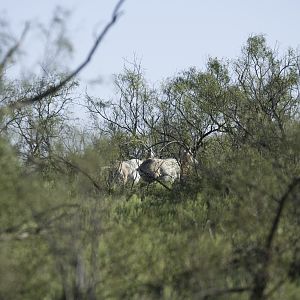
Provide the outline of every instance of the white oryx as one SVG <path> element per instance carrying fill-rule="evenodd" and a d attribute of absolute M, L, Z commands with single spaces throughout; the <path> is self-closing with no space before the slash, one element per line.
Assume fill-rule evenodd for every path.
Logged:
<path fill-rule="evenodd" d="M 149 183 L 156 181 L 169 182 L 173 183 L 174 181 L 179 179 L 186 175 L 190 167 L 197 162 L 193 157 L 190 151 L 185 150 L 180 160 L 177 160 L 173 158 L 162 159 L 156 158 L 151 158 L 147 159 L 138 167 L 138 171 L 140 175 L 143 180 Z"/>
<path fill-rule="evenodd" d="M 110 180 L 111 183 L 115 183 L 125 185 L 130 182 L 133 186 L 134 185 L 138 183 L 140 179 L 140 175 L 138 171 L 137 170 L 140 165 L 141 165 L 142 161 L 138 159 L 129 159 L 131 160 L 121 161 L 117 161 L 111 169 Z"/>
<path fill-rule="evenodd" d="M 173 182 L 180 177 L 180 172 L 181 170 L 179 165 L 176 159 L 171 158 L 165 159 L 150 158 L 146 160 L 139 166 L 138 171 L 142 179 L 147 182 L 150 183 L 154 181 Z"/>

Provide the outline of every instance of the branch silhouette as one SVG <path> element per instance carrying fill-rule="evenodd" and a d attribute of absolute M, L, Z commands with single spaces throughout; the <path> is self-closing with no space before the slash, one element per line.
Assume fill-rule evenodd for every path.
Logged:
<path fill-rule="evenodd" d="M 259 272 L 255 274 L 254 278 L 254 282 L 252 292 L 249 299 L 254 300 L 265 299 L 265 291 L 268 283 L 269 273 L 269 266 L 271 262 L 272 256 L 272 247 L 281 217 L 285 206 L 289 197 L 294 191 L 297 186 L 300 185 L 300 177 L 295 177 L 292 181 L 288 186 L 286 191 L 281 197 L 278 202 L 278 207 L 271 226 L 268 236 L 267 235 L 265 246 L 263 250 L 264 252 L 262 266 Z"/>
<path fill-rule="evenodd" d="M 36 95 L 28 98 L 21 98 L 13 102 L 8 105 L 8 109 L 12 110 L 15 109 L 20 108 L 24 106 L 29 105 L 41 100 L 46 97 L 55 93 L 56 92 L 76 76 L 86 67 L 91 60 L 96 50 L 99 46 L 108 32 L 113 26 L 121 15 L 120 9 L 125 0 L 119 0 L 114 9 L 112 14 L 111 19 L 106 25 L 94 43 L 94 44 L 87 56 L 85 60 L 72 72 L 64 79 L 58 84 L 50 87 L 47 90 Z"/>

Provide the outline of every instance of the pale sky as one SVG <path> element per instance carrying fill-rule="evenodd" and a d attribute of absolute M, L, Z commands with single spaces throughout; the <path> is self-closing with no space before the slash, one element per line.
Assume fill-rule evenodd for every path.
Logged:
<path fill-rule="evenodd" d="M 179 72 L 192 66 L 203 68 L 209 56 L 221 58 L 233 58 L 237 56 L 249 36 L 255 34 L 265 34 L 268 42 L 272 47 L 277 43 L 282 50 L 292 47 L 299 48 L 299 23 L 300 1 L 295 0 L 167 0 L 127 0 L 123 7 L 124 14 L 107 36 L 91 62 L 81 75 L 84 85 L 86 80 L 101 76 L 104 80 L 101 86 L 94 88 L 87 86 L 91 93 L 101 97 L 112 93 L 111 75 L 122 72 L 124 60 L 133 61 L 135 55 L 140 60 L 149 81 L 156 83 Z M 59 5 L 72 11 L 72 16 L 68 26 L 70 35 L 75 47 L 75 56 L 69 64 L 73 70 L 85 57 L 95 38 L 95 32 L 99 32 L 110 18 L 113 7 L 117 1 L 109 0 L 59 0 L 1 0 L 0 11 L 10 22 L 14 32 L 19 35 L 26 20 L 39 20 L 46 23 L 51 17 L 55 7 Z M 25 48 L 33 47 L 35 40 L 31 35 L 24 44 Z M 35 57 L 36 53 L 32 49 L 30 57 Z"/>

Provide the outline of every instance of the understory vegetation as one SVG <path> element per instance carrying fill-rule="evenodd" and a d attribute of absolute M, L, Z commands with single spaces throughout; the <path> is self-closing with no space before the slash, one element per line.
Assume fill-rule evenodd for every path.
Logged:
<path fill-rule="evenodd" d="M 115 76 L 116 93 L 113 99 L 103 99 L 86 94 L 81 100 L 90 116 L 88 127 L 75 124 L 72 112 L 78 99 L 78 79 L 71 80 L 60 88 L 27 105 L 19 105 L 25 99 L 32 99 L 63 80 L 66 70 L 60 72 L 58 66 L 51 67 L 39 77 L 31 77 L 15 81 L 6 76 L 7 67 L 18 62 L 16 53 L 12 62 L 9 52 L 15 42 L 3 34 L 0 40 L 0 133 L 0 229 L 0 299 L 7 299 L 217 299 L 270 299 L 299 300 L 300 290 L 300 71 L 299 53 L 291 48 L 284 53 L 269 46 L 263 35 L 250 36 L 237 59 L 228 61 L 210 58 L 204 69 L 191 68 L 165 80 L 159 87 L 148 84 L 141 65 L 134 63 Z M 198 162 L 184 179 L 168 185 L 168 189 L 156 182 L 148 186 L 142 182 L 136 185 L 110 185 L 108 167 L 116 161 L 134 158 L 145 159 L 150 148 L 157 157 L 179 157 L 182 148 L 190 149 Z M 71 50 L 62 47 L 61 39 L 57 46 L 62 52 Z"/>

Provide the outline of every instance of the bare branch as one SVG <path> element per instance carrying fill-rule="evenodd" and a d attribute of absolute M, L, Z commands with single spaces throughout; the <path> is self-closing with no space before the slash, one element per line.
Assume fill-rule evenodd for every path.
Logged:
<path fill-rule="evenodd" d="M 113 26 L 121 14 L 119 10 L 121 6 L 126 0 L 120 0 L 115 7 L 112 15 L 111 19 L 104 28 L 96 40 L 87 57 L 74 71 L 58 84 L 52 86 L 42 93 L 32 97 L 28 98 L 23 98 L 19 99 L 12 103 L 7 107 L 10 109 L 14 109 L 29 105 L 38 101 L 56 92 L 72 79 L 79 74 L 81 70 L 85 68 L 86 66 L 91 60 L 96 50 L 103 40 L 103 39 L 112 26 Z"/>
<path fill-rule="evenodd" d="M 64 204 L 56 206 L 55 206 L 51 208 L 44 211 L 42 211 L 38 213 L 33 213 L 33 218 L 36 219 L 40 219 L 44 218 L 50 214 L 55 212 L 61 209 L 68 208 L 77 208 L 80 206 L 77 204 Z M 19 232 L 24 225 L 26 225 L 32 221 L 30 220 L 24 220 L 18 224 L 10 227 L 5 228 L 0 230 L 0 240 L 6 239 L 3 236 L 6 234 L 14 234 Z"/>
<path fill-rule="evenodd" d="M 210 299 L 210 298 L 214 299 L 217 297 L 233 294 L 245 293 L 251 290 L 250 287 L 238 287 L 236 288 L 219 289 L 215 289 L 207 290 L 205 291 L 200 293 L 200 299 Z"/>
<path fill-rule="evenodd" d="M 272 246 L 274 239 L 283 211 L 285 205 L 290 195 L 294 190 L 300 183 L 300 177 L 295 177 L 288 187 L 286 191 L 280 199 L 276 214 L 272 223 L 270 231 L 267 237 L 266 242 L 262 264 L 262 268 L 259 271 L 254 277 L 254 283 L 250 299 L 253 300 L 265 299 L 264 296 L 268 281 L 269 274 L 268 270 L 271 259 L 272 251 Z"/>
<path fill-rule="evenodd" d="M 270 251 L 275 234 L 277 230 L 278 226 L 283 210 L 284 207 L 287 201 L 289 195 L 293 192 L 296 187 L 296 186 L 300 184 L 300 177 L 296 177 L 291 183 L 288 187 L 286 192 L 285 193 L 281 198 L 279 202 L 279 206 L 278 206 L 276 214 L 270 231 L 267 239 L 266 246 L 267 251 Z"/>
<path fill-rule="evenodd" d="M 20 38 L 16 43 L 15 45 L 10 48 L 4 57 L 1 63 L 0 64 L 0 77 L 2 73 L 10 59 L 12 58 L 14 54 L 18 49 L 23 41 L 29 29 L 29 23 L 26 23 Z"/>
<path fill-rule="evenodd" d="M 94 179 L 85 171 L 78 166 L 71 162 L 67 160 L 62 157 L 55 155 L 56 158 L 61 161 L 65 164 L 78 172 L 83 174 L 86 178 L 88 178 L 96 189 L 100 192 L 103 190 L 101 188 Z"/>

